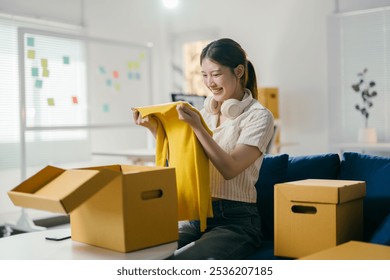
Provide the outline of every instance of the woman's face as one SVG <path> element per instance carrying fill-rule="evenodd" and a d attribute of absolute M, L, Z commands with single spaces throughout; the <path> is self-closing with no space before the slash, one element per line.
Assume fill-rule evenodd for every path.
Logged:
<path fill-rule="evenodd" d="M 213 94 L 215 101 L 222 102 L 231 98 L 235 98 L 240 100 L 242 98 L 243 90 L 241 86 L 239 78 L 230 70 L 230 68 L 216 63 L 207 58 L 202 61 L 202 66 L 201 64 L 203 79 L 205 84 L 210 90 Z"/>

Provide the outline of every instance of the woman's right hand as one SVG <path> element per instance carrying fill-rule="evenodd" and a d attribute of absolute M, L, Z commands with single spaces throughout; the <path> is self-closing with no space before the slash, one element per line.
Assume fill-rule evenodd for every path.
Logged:
<path fill-rule="evenodd" d="M 133 112 L 133 119 L 136 125 L 144 126 L 145 127 L 149 129 L 152 133 L 155 136 L 157 132 L 157 127 L 158 125 L 157 120 L 152 117 L 147 116 L 147 117 L 142 118 L 142 117 L 139 111 L 133 108 L 132 110 Z"/>

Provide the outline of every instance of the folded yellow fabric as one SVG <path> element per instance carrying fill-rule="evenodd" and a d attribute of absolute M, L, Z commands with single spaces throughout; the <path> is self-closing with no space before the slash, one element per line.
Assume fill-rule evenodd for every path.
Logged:
<path fill-rule="evenodd" d="M 179 215 L 178 220 L 200 220 L 201 231 L 205 230 L 207 226 L 207 217 L 213 217 L 210 190 L 209 165 L 209 160 L 191 127 L 183 121 L 179 120 L 176 108 L 177 104 L 183 104 L 198 113 L 205 128 L 212 134 L 198 111 L 188 103 L 179 101 L 170 103 L 134 108 L 138 110 L 143 118 L 147 116 L 155 117 L 158 123 L 156 142 L 156 166 L 165 166 L 167 158 L 170 167 L 175 167 L 177 184 Z"/>

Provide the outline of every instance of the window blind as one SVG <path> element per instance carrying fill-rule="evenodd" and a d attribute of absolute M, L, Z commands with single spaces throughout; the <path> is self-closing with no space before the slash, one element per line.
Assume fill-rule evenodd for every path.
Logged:
<path fill-rule="evenodd" d="M 2 82 L 0 84 L 0 118 L 1 122 L 0 131 L 0 143 L 14 143 L 18 141 L 19 135 L 18 124 L 19 126 L 18 101 L 19 88 L 18 85 L 18 74 L 17 41 L 16 28 L 13 26 L 0 21 L 0 67 L 0 74 Z"/>
<path fill-rule="evenodd" d="M 19 140 L 20 135 L 19 126 L 19 100 L 18 67 L 17 44 L 17 33 L 16 26 L 5 21 L 0 20 L 0 76 L 2 81 L 0 84 L 0 161 L 0 167 L 11 166 L 19 166 L 20 149 Z"/>
<path fill-rule="evenodd" d="M 21 166 L 21 147 L 20 78 L 24 83 L 25 110 L 23 114 L 25 118 L 27 128 L 35 128 L 68 125 L 72 126 L 83 125 L 87 124 L 87 105 L 85 59 L 84 48 L 82 42 L 73 40 L 38 35 L 24 34 L 24 54 L 19 54 L 18 49 L 18 28 L 22 25 L 14 21 L 0 19 L 0 73 L 2 80 L 0 87 L 0 169 L 16 168 Z M 24 131 L 28 158 L 26 164 L 30 166 L 70 160 L 80 161 L 90 157 L 88 130 L 73 130 L 43 131 L 33 130 Z M 20 77 L 19 66 L 20 59 L 24 59 L 24 77 Z M 71 150 L 76 151 L 71 157 L 67 151 Z"/>
<path fill-rule="evenodd" d="M 87 117 L 86 74 L 84 52 L 84 45 L 81 41 L 26 33 L 24 36 L 24 68 L 26 114 L 25 115 L 27 127 L 45 127 L 78 126 L 87 125 Z M 78 130 L 71 133 L 68 131 L 43 131 L 39 133 L 30 133 L 27 141 L 45 141 L 64 140 L 87 139 L 87 130 Z"/>
<path fill-rule="evenodd" d="M 330 106 L 330 136 L 332 144 L 344 142 L 357 142 L 358 129 L 365 126 L 365 117 L 355 108 L 356 104 L 361 107 L 363 101 L 361 95 L 352 89 L 352 85 L 358 83 L 362 77 L 357 75 L 367 69 L 364 77 L 365 85 L 372 81 L 376 83 L 374 89 L 378 94 L 370 99 L 374 105 L 368 108 L 369 115 L 368 120 L 368 126 L 377 129 L 378 142 L 390 142 L 390 136 L 390 32 L 390 10 L 386 8 L 331 16 L 328 21 L 329 33 L 329 63 L 328 67 L 329 71 L 329 88 Z"/>

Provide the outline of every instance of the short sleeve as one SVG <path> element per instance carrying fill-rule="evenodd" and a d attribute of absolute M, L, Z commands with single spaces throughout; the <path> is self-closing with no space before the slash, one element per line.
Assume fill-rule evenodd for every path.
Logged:
<path fill-rule="evenodd" d="M 244 144 L 253 146 L 257 146 L 262 153 L 265 153 L 268 145 L 272 137 L 274 129 L 274 120 L 273 116 L 271 112 L 265 108 L 255 108 L 249 112 L 247 117 L 240 123 L 241 131 L 237 144 Z"/>

